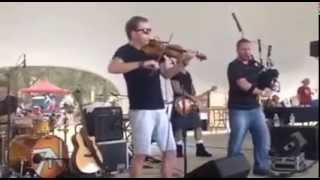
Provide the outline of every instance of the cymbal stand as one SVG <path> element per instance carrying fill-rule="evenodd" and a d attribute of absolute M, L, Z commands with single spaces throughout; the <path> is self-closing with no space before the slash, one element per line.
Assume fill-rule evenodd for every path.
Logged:
<path fill-rule="evenodd" d="M 11 114 L 13 111 L 11 108 L 11 103 L 12 105 L 11 98 L 8 98 L 6 106 L 7 106 L 7 120 L 6 125 L 7 123 L 6 131 L 6 135 L 3 135 L 1 136 L 2 140 L 1 156 L 3 157 L 1 164 L 0 171 L 0 177 L 8 177 L 9 175 L 10 170 L 8 165 L 9 163 L 10 152 L 9 148 L 10 144 L 10 140 L 12 137 L 11 128 Z M 6 72 L 7 80 L 7 97 L 11 96 L 10 95 L 11 87 L 11 79 L 16 70 L 20 68 L 24 68 L 26 67 L 25 63 L 25 59 L 23 62 L 12 67 L 9 67 L 7 74 Z"/>

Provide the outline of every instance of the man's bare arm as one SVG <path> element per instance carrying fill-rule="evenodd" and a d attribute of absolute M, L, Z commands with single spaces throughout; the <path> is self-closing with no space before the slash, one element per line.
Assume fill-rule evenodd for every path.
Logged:
<path fill-rule="evenodd" d="M 119 74 L 126 73 L 139 68 L 141 67 L 146 68 L 153 69 L 157 69 L 159 68 L 159 64 L 155 60 L 151 60 L 138 62 L 127 62 L 129 63 L 124 62 L 121 58 L 117 58 L 112 59 L 108 67 L 108 72 L 110 73 Z"/>

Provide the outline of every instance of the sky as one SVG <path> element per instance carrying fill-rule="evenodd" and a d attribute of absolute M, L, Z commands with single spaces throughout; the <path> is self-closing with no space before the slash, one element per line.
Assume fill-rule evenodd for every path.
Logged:
<path fill-rule="evenodd" d="M 164 2 L 152 3 L 106 2 L 94 3 L 88 2 L 50 3 L 29 3 L 25 2 L 7 3 L 0 2 L 0 66 L 12 66 L 21 60 L 21 55 L 25 52 L 28 65 L 47 65 L 77 68 L 96 73 L 112 81 L 123 95 L 127 93 L 123 76 L 107 73 L 107 67 L 115 51 L 127 41 L 124 29 L 125 22 L 132 16 L 141 15 L 149 18 L 155 34 L 167 41 L 171 33 L 173 34 L 172 42 L 187 48 L 201 51 L 207 55 L 208 60 L 203 62 L 193 61 L 188 68 L 192 75 L 196 90 L 200 93 L 208 89 L 213 85 L 218 85 L 218 92 L 226 93 L 228 88 L 226 73 L 227 65 L 236 57 L 235 46 L 236 41 L 241 37 L 232 18 L 231 13 L 235 12 L 244 31 L 245 37 L 255 41 L 259 38 L 263 43 L 262 53 L 264 60 L 266 56 L 267 45 L 272 45 L 272 59 L 276 68 L 280 71 L 281 97 L 290 97 L 294 95 L 302 79 L 306 77 L 311 78 L 311 88 L 317 88 L 319 79 L 318 59 L 309 56 L 309 41 L 319 40 L 319 24 L 318 3 L 285 2 L 281 3 L 230 3 L 226 2 L 214 3 L 188 3 L 178 2 L 174 3 Z M 257 44 L 255 44 L 254 55 L 258 58 Z"/>

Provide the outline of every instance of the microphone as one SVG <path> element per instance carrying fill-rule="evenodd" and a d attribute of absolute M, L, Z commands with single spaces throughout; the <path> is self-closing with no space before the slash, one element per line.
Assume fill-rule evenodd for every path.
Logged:
<path fill-rule="evenodd" d="M 110 92 L 111 95 L 117 97 L 128 97 L 126 95 L 122 95 L 114 92 Z"/>
<path fill-rule="evenodd" d="M 272 45 L 269 45 L 268 48 L 267 56 L 270 57 L 271 55 Z"/>
<path fill-rule="evenodd" d="M 114 92 L 110 92 L 111 95 L 114 96 L 120 96 L 120 95 Z"/>
<path fill-rule="evenodd" d="M 73 93 L 76 94 L 80 94 L 81 92 L 80 88 L 78 88 L 74 90 Z"/>
<path fill-rule="evenodd" d="M 262 50 L 261 47 L 261 39 L 258 39 L 258 50 L 260 54 Z"/>
<path fill-rule="evenodd" d="M 240 33 L 241 31 L 242 33 L 242 29 L 238 20 L 234 12 L 233 11 L 232 16 L 236 23 L 237 27 Z"/>
<path fill-rule="evenodd" d="M 37 164 L 39 164 L 43 159 L 41 155 L 39 154 L 35 154 L 33 158 L 33 162 Z"/>
<path fill-rule="evenodd" d="M 35 154 L 33 158 L 33 162 L 37 164 L 38 164 L 42 161 L 57 160 L 68 160 L 64 158 L 46 158 L 41 156 L 41 154 Z"/>

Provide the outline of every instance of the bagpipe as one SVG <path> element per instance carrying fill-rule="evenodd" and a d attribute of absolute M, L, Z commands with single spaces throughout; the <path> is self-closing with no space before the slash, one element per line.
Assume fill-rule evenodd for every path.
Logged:
<path fill-rule="evenodd" d="M 272 90 L 276 92 L 280 92 L 280 82 L 278 80 L 279 75 L 279 71 L 276 69 L 268 69 L 261 71 L 259 74 L 258 83 L 257 87 L 260 89 L 270 88 Z"/>
<path fill-rule="evenodd" d="M 278 80 L 280 74 L 278 70 L 274 68 L 274 65 L 270 57 L 271 57 L 271 52 L 272 46 L 268 44 L 268 51 L 267 56 L 266 65 L 263 64 L 263 60 L 261 56 L 262 52 L 261 40 L 259 38 L 258 40 L 258 44 L 259 56 L 260 62 L 254 60 L 253 62 L 260 68 L 257 84 L 257 87 L 260 89 L 270 88 L 272 90 L 276 92 L 280 92 L 280 83 Z M 232 16 L 236 24 L 238 30 L 241 34 L 241 38 L 244 38 L 244 33 L 242 28 L 237 18 L 235 13 L 232 13 Z"/>
<path fill-rule="evenodd" d="M 276 92 L 280 92 L 280 83 L 278 80 L 280 74 L 278 70 L 275 67 L 274 69 L 274 65 L 270 57 L 271 55 L 271 50 L 272 46 L 270 44 L 268 47 L 268 53 L 266 63 L 266 65 L 263 64 L 263 60 L 261 59 L 260 58 L 260 63 L 258 62 L 260 66 L 260 69 L 258 78 L 257 83 L 257 87 L 260 89 L 270 88 L 271 90 Z M 260 45 L 259 41 L 261 40 L 257 40 Z"/>

